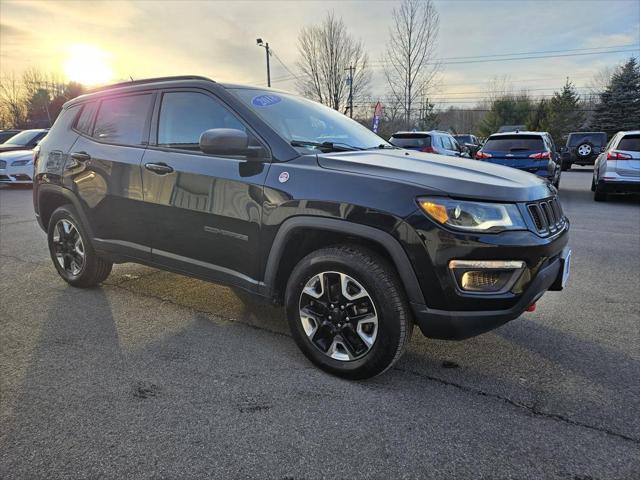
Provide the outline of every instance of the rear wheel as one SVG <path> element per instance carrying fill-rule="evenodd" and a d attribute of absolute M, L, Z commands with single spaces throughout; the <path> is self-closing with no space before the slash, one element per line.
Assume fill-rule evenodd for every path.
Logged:
<path fill-rule="evenodd" d="M 562 162 L 561 166 L 561 170 L 563 171 L 567 171 L 571 169 L 572 165 L 570 162 Z"/>
<path fill-rule="evenodd" d="M 349 379 L 362 379 L 378 375 L 392 366 L 400 357 L 410 339 L 413 326 L 411 314 L 403 289 L 395 271 L 386 260 L 369 250 L 353 246 L 339 246 L 318 250 L 303 258 L 294 269 L 288 282 L 285 300 L 288 320 L 294 339 L 308 359 L 323 370 Z"/>
<path fill-rule="evenodd" d="M 55 267 L 61 277 L 72 286 L 84 288 L 94 286 L 105 280 L 111 272 L 112 263 L 97 255 L 90 242 L 89 238 L 76 213 L 71 205 L 65 205 L 55 210 L 50 219 L 48 229 L 48 244 L 51 257 Z"/>

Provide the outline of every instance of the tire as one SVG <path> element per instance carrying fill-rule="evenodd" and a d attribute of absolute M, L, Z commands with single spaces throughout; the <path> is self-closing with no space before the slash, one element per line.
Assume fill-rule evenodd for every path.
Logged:
<path fill-rule="evenodd" d="M 57 272 L 66 282 L 75 287 L 84 288 L 96 286 L 102 282 L 109 276 L 113 264 L 97 255 L 90 242 L 89 237 L 73 206 L 65 204 L 54 211 L 49 222 L 47 236 L 50 255 Z"/>
<path fill-rule="evenodd" d="M 345 245 L 326 248 L 313 252 L 302 259 L 294 268 L 289 279 L 285 296 L 285 305 L 289 324 L 294 340 L 308 359 L 321 369 L 338 376 L 350 379 L 365 379 L 381 374 L 392 366 L 401 356 L 410 340 L 413 328 L 412 314 L 402 285 L 393 267 L 386 260 L 370 250 L 356 246 Z M 303 311 L 308 312 L 310 316 L 302 316 Z M 347 297 L 340 292 L 347 291 L 346 295 L 357 299 Z M 339 307 L 347 306 L 342 312 Z M 378 321 L 374 327 L 373 318 Z M 359 316 L 356 321 L 351 316 Z"/>
<path fill-rule="evenodd" d="M 608 196 L 607 192 L 605 191 L 596 184 L 594 191 L 594 200 L 600 202 L 604 202 L 607 200 Z"/>
<path fill-rule="evenodd" d="M 559 175 L 553 185 L 558 191 L 560 187 L 560 184 L 561 176 Z"/>
<path fill-rule="evenodd" d="M 596 190 L 595 178 L 593 176 L 592 178 L 591 191 L 593 192 L 597 191 Z"/>
<path fill-rule="evenodd" d="M 572 165 L 571 163 L 567 162 L 562 162 L 561 166 L 561 170 L 564 171 L 568 171 L 571 169 Z"/>

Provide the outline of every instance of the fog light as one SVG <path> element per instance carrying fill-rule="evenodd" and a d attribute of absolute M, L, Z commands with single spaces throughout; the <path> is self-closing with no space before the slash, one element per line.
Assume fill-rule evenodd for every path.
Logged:
<path fill-rule="evenodd" d="M 458 288 L 463 291 L 471 293 L 497 294 L 509 291 L 520 276 L 524 269 L 525 263 L 522 261 L 475 261 L 453 260 L 449 262 L 449 268 Z"/>

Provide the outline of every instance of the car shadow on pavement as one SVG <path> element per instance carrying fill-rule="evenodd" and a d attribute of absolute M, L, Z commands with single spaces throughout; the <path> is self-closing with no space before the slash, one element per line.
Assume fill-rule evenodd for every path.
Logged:
<path fill-rule="evenodd" d="M 70 455 L 69 449 L 82 450 L 89 437 L 103 435 L 112 414 L 98 399 L 110 398 L 118 387 L 117 380 L 124 363 L 109 299 L 101 288 L 82 290 L 66 287 L 46 302 L 46 316 L 35 332 L 36 338 L 29 365 L 24 368 L 24 376 L 13 384 L 12 391 L 3 393 L 6 408 L 3 414 L 5 421 L 2 427 L 3 453 L 1 476 L 5 478 L 32 478 L 47 470 L 48 465 L 60 465 L 62 457 Z M 49 471 L 52 478 L 57 475 Z"/>

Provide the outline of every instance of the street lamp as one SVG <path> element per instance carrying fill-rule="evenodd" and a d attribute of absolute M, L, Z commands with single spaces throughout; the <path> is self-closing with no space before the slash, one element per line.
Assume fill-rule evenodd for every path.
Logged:
<path fill-rule="evenodd" d="M 268 87 L 271 87 L 270 70 L 270 58 L 269 60 L 270 55 L 269 46 L 268 42 L 263 42 L 262 38 L 257 38 L 255 43 L 259 46 L 264 47 L 266 51 L 266 55 L 267 77 L 267 83 Z"/>

